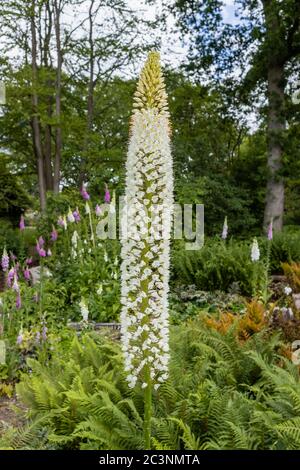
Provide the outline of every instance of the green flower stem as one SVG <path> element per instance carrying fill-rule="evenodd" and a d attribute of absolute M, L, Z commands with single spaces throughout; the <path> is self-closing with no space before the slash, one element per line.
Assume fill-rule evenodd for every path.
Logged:
<path fill-rule="evenodd" d="M 266 305 L 268 300 L 269 294 L 269 277 L 270 263 L 270 259 L 271 243 L 272 242 L 268 241 L 267 248 L 266 260 L 265 267 L 265 277 L 264 281 L 263 300 L 264 304 Z"/>
<path fill-rule="evenodd" d="M 145 382 L 147 385 L 146 389 L 145 387 L 144 398 L 144 432 L 145 450 L 151 450 L 151 430 L 152 408 L 152 383 L 150 375 L 150 368 L 148 365 L 145 369 Z"/>
<path fill-rule="evenodd" d="M 44 267 L 42 258 L 41 257 L 40 266 L 40 294 L 39 303 L 40 319 L 42 322 L 43 306 L 43 283 L 44 271 Z"/>
<path fill-rule="evenodd" d="M 253 262 L 253 275 L 252 279 L 253 287 L 253 296 L 255 299 L 257 295 L 257 291 L 258 275 L 258 262 Z"/>
<path fill-rule="evenodd" d="M 89 222 L 90 226 L 91 236 L 93 247 L 95 250 L 95 237 L 93 225 L 93 220 L 92 218 L 91 207 L 88 216 L 89 214 Z"/>

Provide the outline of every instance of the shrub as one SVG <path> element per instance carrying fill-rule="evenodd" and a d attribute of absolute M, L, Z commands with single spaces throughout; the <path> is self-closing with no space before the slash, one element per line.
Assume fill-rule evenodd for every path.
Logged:
<path fill-rule="evenodd" d="M 255 264 L 251 262 L 250 255 L 250 246 L 249 242 L 232 239 L 225 243 L 217 238 L 212 239 L 208 239 L 200 250 L 194 251 L 189 251 L 185 250 L 183 242 L 176 242 L 173 247 L 173 279 L 176 284 L 194 284 L 198 289 L 211 291 L 218 290 L 229 292 L 234 286 L 238 286 L 241 294 L 250 296 L 253 292 L 253 280 L 254 268 L 259 270 L 255 275 L 263 278 L 264 268 L 264 261 L 266 257 L 268 240 L 265 238 L 258 238 L 261 254 L 261 258 L 260 262 Z M 270 274 L 277 274 L 283 272 L 282 263 L 300 262 L 300 232 L 283 233 L 275 235 L 271 244 L 270 257 Z"/>

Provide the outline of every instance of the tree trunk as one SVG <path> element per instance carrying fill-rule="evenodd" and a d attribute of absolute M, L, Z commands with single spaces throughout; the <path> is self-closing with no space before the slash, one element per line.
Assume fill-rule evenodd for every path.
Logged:
<path fill-rule="evenodd" d="M 87 115 L 86 130 L 83 148 L 83 153 L 81 161 L 80 173 L 79 178 L 79 186 L 81 187 L 86 177 L 86 163 L 89 146 L 90 136 L 92 130 L 94 113 L 94 95 L 95 85 L 94 74 L 95 64 L 94 41 L 94 25 L 93 16 L 98 12 L 99 6 L 93 14 L 94 1 L 96 0 L 91 0 L 90 6 L 88 11 L 89 29 L 89 35 L 88 39 L 89 47 L 89 61 L 88 65 L 89 69 L 88 95 L 87 100 Z"/>
<path fill-rule="evenodd" d="M 46 123 L 44 133 L 45 131 L 44 148 L 45 170 L 45 178 L 46 186 L 47 190 L 53 191 L 53 180 L 52 157 L 52 127 L 50 123 Z M 46 71 L 50 74 L 49 61 L 49 57 L 51 63 L 50 47 L 50 43 L 52 32 L 52 11 L 50 5 L 50 0 L 45 1 L 45 8 L 44 25 L 45 35 L 43 51 L 42 58 L 44 66 Z M 52 107 L 53 96 L 51 95 L 51 91 L 53 87 L 53 83 L 50 77 L 46 78 L 45 86 L 49 91 L 49 95 L 47 98 L 47 113 L 48 121 L 51 122 L 53 112 Z"/>
<path fill-rule="evenodd" d="M 264 218 L 264 225 L 265 229 L 273 218 L 273 225 L 274 231 L 281 231 L 283 224 L 284 202 L 284 184 L 283 179 L 279 174 L 282 164 L 282 134 L 285 129 L 284 106 L 284 73 L 283 66 L 279 65 L 271 65 L 268 70 L 268 99 L 269 103 L 267 131 L 268 147 L 268 154 L 267 167 L 269 172 L 267 186 L 266 200 Z"/>
<path fill-rule="evenodd" d="M 47 124 L 45 126 L 45 142 L 44 146 L 45 164 L 45 178 L 46 186 L 47 190 L 53 190 L 53 180 L 52 169 L 51 158 L 52 154 L 51 129 L 51 125 Z M 47 112 L 49 118 L 52 116 L 51 103 L 49 103 Z"/>
<path fill-rule="evenodd" d="M 266 26 L 265 49 L 267 72 L 268 100 L 267 131 L 267 140 L 268 150 L 267 165 L 268 175 L 264 219 L 264 229 L 266 230 L 272 220 L 274 231 L 281 231 L 283 224 L 284 202 L 284 182 L 280 172 L 282 165 L 283 144 L 282 140 L 285 129 L 285 102 L 284 91 L 285 87 L 284 70 L 284 66 L 287 59 L 286 40 L 282 33 L 282 26 L 278 3 L 276 0 L 262 0 Z"/>
<path fill-rule="evenodd" d="M 61 4 L 60 0 L 54 0 L 54 12 L 55 32 L 56 40 L 57 62 L 56 84 L 55 101 L 56 128 L 55 139 L 55 149 L 54 170 L 53 187 L 54 193 L 58 193 L 59 191 L 60 176 L 61 160 L 62 136 L 61 125 L 61 88 L 62 66 L 62 56 L 61 45 L 60 28 L 60 24 Z"/>
<path fill-rule="evenodd" d="M 36 3 L 35 5 L 35 0 L 31 0 L 31 38 L 32 52 L 31 50 L 32 58 L 32 106 L 33 110 L 32 123 L 32 130 L 34 151 L 37 159 L 38 181 L 39 188 L 40 206 L 42 211 L 44 211 L 46 207 L 46 191 L 44 175 L 44 161 L 42 147 L 41 142 L 40 125 L 38 115 L 38 97 L 36 89 L 37 83 L 37 49 L 36 36 L 35 13 Z"/>

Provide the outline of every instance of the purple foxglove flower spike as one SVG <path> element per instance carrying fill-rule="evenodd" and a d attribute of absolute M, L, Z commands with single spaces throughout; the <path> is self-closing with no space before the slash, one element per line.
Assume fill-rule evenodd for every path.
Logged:
<path fill-rule="evenodd" d="M 98 216 L 100 216 L 102 212 L 101 207 L 97 204 L 95 208 L 95 212 L 96 216 L 100 217 Z"/>
<path fill-rule="evenodd" d="M 19 225 L 20 230 L 23 231 L 25 228 L 25 224 L 24 217 L 25 216 L 21 215 Z"/>
<path fill-rule="evenodd" d="M 110 203 L 111 198 L 109 190 L 107 184 L 105 186 L 105 195 L 104 197 L 105 203 Z"/>
<path fill-rule="evenodd" d="M 56 241 L 58 237 L 58 233 L 54 226 L 52 226 L 52 231 L 50 237 L 51 241 L 54 242 Z"/>
<path fill-rule="evenodd" d="M 86 189 L 86 186 L 83 184 L 80 192 L 84 200 L 89 200 L 90 198 L 90 196 Z"/>
<path fill-rule="evenodd" d="M 42 247 L 39 251 L 39 256 L 42 257 L 46 257 L 46 253 L 44 249 Z"/>
<path fill-rule="evenodd" d="M 12 289 L 17 292 L 19 292 L 20 288 L 19 289 L 18 278 L 17 273 L 15 269 L 14 274 L 14 278 L 12 286 Z"/>
<path fill-rule="evenodd" d="M 20 309 L 22 305 L 21 300 L 21 296 L 19 291 L 18 290 L 16 301 L 16 308 L 19 309 Z"/>
<path fill-rule="evenodd" d="M 40 247 L 44 247 L 42 246 L 46 243 L 45 242 L 42 236 L 40 236 L 38 242 Z"/>
<path fill-rule="evenodd" d="M 11 268 L 8 273 L 7 280 L 7 286 L 10 288 L 12 286 L 12 282 L 14 278 L 15 272 L 15 268 Z"/>
<path fill-rule="evenodd" d="M 31 265 L 33 261 L 32 262 L 32 257 L 28 257 L 30 258 L 27 258 L 25 262 L 27 265 Z"/>
<path fill-rule="evenodd" d="M 24 278 L 28 281 L 30 281 L 31 277 L 31 274 L 29 269 L 28 268 L 27 266 L 26 268 L 23 273 L 24 273 Z"/>
<path fill-rule="evenodd" d="M 36 248 L 36 250 L 40 257 L 46 257 L 46 253 L 44 249 L 38 244 L 40 243 L 37 243 Z"/>
<path fill-rule="evenodd" d="M 5 273 L 8 270 L 9 266 L 9 257 L 6 248 L 4 248 L 3 251 L 1 262 L 2 269 Z"/>
<path fill-rule="evenodd" d="M 273 238 L 273 219 L 271 219 L 268 229 L 268 239 L 270 242 Z"/>
<path fill-rule="evenodd" d="M 73 212 L 73 216 L 74 218 L 76 223 L 79 223 L 80 221 L 80 214 L 78 208 L 75 208 L 77 209 Z"/>

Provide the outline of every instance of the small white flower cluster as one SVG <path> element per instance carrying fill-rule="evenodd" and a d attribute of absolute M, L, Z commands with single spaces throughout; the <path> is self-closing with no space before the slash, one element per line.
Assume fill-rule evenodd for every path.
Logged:
<path fill-rule="evenodd" d="M 284 290 L 285 295 L 289 296 L 292 292 L 292 288 L 290 286 L 286 286 L 285 285 Z"/>
<path fill-rule="evenodd" d="M 150 377 L 155 389 L 168 378 L 169 344 L 168 302 L 169 280 L 169 260 L 171 221 L 173 202 L 173 183 L 172 160 L 170 146 L 168 114 L 165 109 L 146 107 L 135 111 L 126 167 L 126 216 L 127 234 L 122 240 L 122 264 L 121 268 L 122 284 L 121 299 L 122 303 L 121 322 L 122 345 L 125 361 L 125 368 L 129 387 L 133 388 L 141 378 L 143 388 L 148 387 L 145 378 L 145 369 L 149 371 Z"/>

